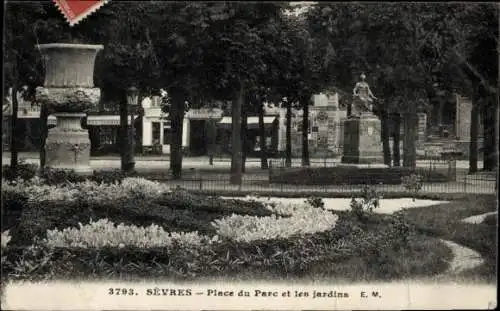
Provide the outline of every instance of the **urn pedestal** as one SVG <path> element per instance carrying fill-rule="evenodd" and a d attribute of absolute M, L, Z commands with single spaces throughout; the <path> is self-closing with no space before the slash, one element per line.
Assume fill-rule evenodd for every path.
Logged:
<path fill-rule="evenodd" d="M 344 146 L 343 150 L 342 163 L 349 164 L 368 164 L 383 163 L 383 153 L 381 137 L 381 121 L 372 112 L 364 112 L 358 117 L 353 117 L 349 118 L 344 121 Z"/>
<path fill-rule="evenodd" d="M 98 52 L 103 49 L 102 45 L 67 44 L 54 43 L 38 45 L 38 48 L 44 57 L 46 72 L 44 86 L 36 88 L 36 98 L 41 104 L 46 106 L 49 113 L 57 117 L 57 126 L 49 130 L 45 144 L 46 166 L 61 169 L 71 169 L 79 173 L 88 174 L 92 172 L 90 165 L 90 141 L 88 131 L 81 128 L 81 121 L 87 112 L 97 108 L 100 98 L 100 89 L 94 87 L 93 79 L 95 59 Z"/>

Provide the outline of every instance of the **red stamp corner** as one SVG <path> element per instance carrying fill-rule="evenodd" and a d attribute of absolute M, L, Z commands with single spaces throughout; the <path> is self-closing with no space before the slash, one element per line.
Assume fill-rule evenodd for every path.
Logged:
<path fill-rule="evenodd" d="M 63 14 L 71 27 L 76 24 L 94 12 L 103 5 L 110 1 L 106 0 L 95 1 L 85 0 L 52 0 Z"/>

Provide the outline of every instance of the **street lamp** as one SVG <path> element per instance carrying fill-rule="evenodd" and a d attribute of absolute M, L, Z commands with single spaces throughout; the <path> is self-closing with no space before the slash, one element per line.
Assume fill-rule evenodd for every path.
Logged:
<path fill-rule="evenodd" d="M 135 137 L 134 116 L 134 112 L 133 107 L 137 107 L 139 91 L 136 87 L 132 86 L 127 91 L 126 97 L 127 99 L 128 110 L 130 114 L 130 124 L 128 134 L 129 140 L 128 138 L 129 143 L 128 162 L 127 169 L 133 171 L 135 167 L 135 161 L 134 157 L 135 151 Z"/>

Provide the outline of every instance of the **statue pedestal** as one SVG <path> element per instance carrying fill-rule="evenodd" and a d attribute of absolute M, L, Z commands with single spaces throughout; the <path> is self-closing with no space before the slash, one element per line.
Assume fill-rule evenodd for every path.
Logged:
<path fill-rule="evenodd" d="M 351 164 L 362 164 L 383 163 L 383 153 L 381 137 L 381 122 L 372 112 L 364 112 L 358 117 L 351 117 L 344 121 L 344 146 L 343 150 L 342 163 Z"/>
<path fill-rule="evenodd" d="M 81 128 L 81 118 L 86 115 L 83 113 L 56 113 L 57 122 L 57 126 L 49 130 L 46 142 L 46 166 L 59 169 L 64 169 L 73 170 L 78 173 L 83 174 L 91 174 L 92 170 L 89 164 L 90 158 L 90 141 L 88 131 Z"/>

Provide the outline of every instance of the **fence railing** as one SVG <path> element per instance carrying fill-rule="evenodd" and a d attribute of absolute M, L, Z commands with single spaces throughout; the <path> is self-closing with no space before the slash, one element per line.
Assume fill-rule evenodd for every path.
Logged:
<path fill-rule="evenodd" d="M 244 178 L 241 184 L 231 184 L 229 177 L 200 177 L 185 178 L 178 180 L 168 179 L 162 178 L 157 180 L 169 185 L 173 188 L 180 187 L 189 190 L 196 190 L 216 193 L 220 191 L 239 191 L 259 193 L 260 192 L 285 193 L 302 193 L 306 192 L 313 193 L 353 193 L 361 191 L 363 184 L 316 185 L 302 185 L 278 183 L 272 183 L 265 179 L 253 178 Z M 459 193 L 482 194 L 495 194 L 497 189 L 496 184 L 496 180 L 484 179 L 477 179 L 470 177 L 464 179 L 459 181 L 449 182 L 424 182 L 422 186 L 421 192 L 428 193 Z M 407 192 L 403 184 L 376 184 L 370 186 L 381 192 Z"/>

